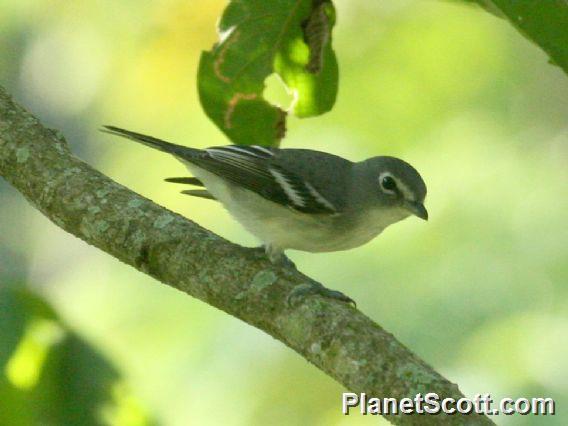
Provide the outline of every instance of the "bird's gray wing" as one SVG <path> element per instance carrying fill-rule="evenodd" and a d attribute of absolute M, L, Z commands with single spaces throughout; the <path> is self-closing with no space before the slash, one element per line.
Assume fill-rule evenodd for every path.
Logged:
<path fill-rule="evenodd" d="M 301 176 L 304 182 L 309 183 L 310 189 L 310 194 L 320 200 L 320 203 L 327 203 L 333 206 L 336 212 L 342 212 L 346 210 L 349 197 L 352 189 L 353 163 L 346 159 L 332 154 L 306 149 L 282 149 L 275 157 L 275 162 L 283 169 L 296 176 Z"/>
<path fill-rule="evenodd" d="M 339 212 L 339 208 L 325 197 L 321 193 L 311 182 L 302 175 L 301 168 L 292 167 L 285 150 L 267 148 L 256 146 L 233 146 L 212 147 L 203 151 L 204 155 L 197 156 L 188 161 L 238 186 L 254 192 L 266 199 L 301 212 L 309 214 L 334 214 Z M 304 150 L 299 150 L 300 157 L 307 155 L 313 156 L 314 151 Z M 295 159 L 300 163 L 304 163 L 301 157 Z M 318 153 L 314 156 L 325 156 L 325 153 Z M 312 163 L 312 167 L 318 166 Z"/>
<path fill-rule="evenodd" d="M 149 136 L 112 126 L 104 126 L 103 132 L 124 137 L 173 155 L 183 162 L 193 164 L 210 172 L 238 186 L 254 192 L 268 200 L 307 214 L 335 214 L 341 211 L 345 203 L 345 194 L 346 168 L 351 163 L 339 157 L 324 153 L 308 150 L 284 150 L 255 146 L 240 146 L 235 145 L 216 147 L 201 150 L 174 144 Z M 198 180 L 187 178 L 172 178 L 171 182 L 198 184 Z M 338 187 L 329 187 L 330 183 Z M 334 178 L 335 173 L 340 173 Z"/>

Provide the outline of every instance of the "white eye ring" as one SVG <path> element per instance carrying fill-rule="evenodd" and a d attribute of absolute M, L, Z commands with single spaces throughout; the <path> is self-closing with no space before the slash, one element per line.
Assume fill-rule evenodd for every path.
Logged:
<path fill-rule="evenodd" d="M 397 184 L 396 180 L 391 174 L 387 172 L 388 173 L 382 173 L 379 177 L 379 183 L 382 191 L 389 194 L 396 194 L 397 192 Z"/>

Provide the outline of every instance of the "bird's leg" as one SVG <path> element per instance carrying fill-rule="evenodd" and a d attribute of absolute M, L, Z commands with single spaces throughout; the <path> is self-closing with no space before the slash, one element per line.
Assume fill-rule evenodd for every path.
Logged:
<path fill-rule="evenodd" d="M 336 290 L 329 289 L 317 282 L 309 280 L 310 282 L 296 286 L 289 294 L 287 298 L 287 304 L 290 306 L 295 305 L 298 300 L 313 295 L 319 295 L 323 297 L 340 301 L 356 306 L 355 301 L 341 292 Z"/>
<path fill-rule="evenodd" d="M 285 255 L 283 250 L 270 244 L 267 244 L 263 247 L 265 248 L 265 252 L 271 263 L 281 266 L 288 266 L 296 269 L 295 264 Z"/>
<path fill-rule="evenodd" d="M 308 283 L 297 285 L 290 293 L 287 298 L 287 303 L 289 306 L 293 305 L 299 300 L 312 295 L 319 295 L 325 298 L 332 299 L 351 304 L 355 306 L 356 304 L 351 298 L 338 291 L 329 289 L 317 282 L 309 280 Z M 270 244 L 266 244 L 264 247 L 266 255 L 273 264 L 281 266 L 290 266 L 296 270 L 295 264 L 285 255 L 283 250 Z"/>

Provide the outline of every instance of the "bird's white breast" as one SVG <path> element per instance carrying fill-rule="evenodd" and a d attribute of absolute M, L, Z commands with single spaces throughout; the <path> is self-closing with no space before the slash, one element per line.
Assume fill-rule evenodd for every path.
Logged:
<path fill-rule="evenodd" d="M 393 215 L 371 212 L 365 216 L 353 215 L 348 218 L 340 214 L 336 215 L 323 214 L 313 215 L 302 213 L 268 200 L 251 191 L 236 186 L 215 175 L 192 164 L 186 164 L 188 168 L 197 178 L 201 180 L 209 192 L 224 205 L 228 212 L 252 234 L 265 243 L 281 249 L 293 249 L 311 252 L 322 252 L 346 250 L 365 244 L 380 234 L 385 227 L 403 218 L 398 214 Z"/>

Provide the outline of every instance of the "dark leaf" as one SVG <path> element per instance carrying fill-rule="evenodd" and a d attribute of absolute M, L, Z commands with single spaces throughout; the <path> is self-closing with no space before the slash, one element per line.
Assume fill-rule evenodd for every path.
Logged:
<path fill-rule="evenodd" d="M 142 409 L 135 404 L 124 403 L 121 393 L 121 381 L 119 373 L 98 351 L 65 326 L 55 312 L 46 301 L 23 288 L 8 288 L 0 289 L 0 372 L 0 424 L 19 425 L 97 425 L 109 423 L 103 420 L 117 419 L 124 411 L 136 419 L 136 425 L 148 425 L 153 423 L 147 418 Z"/>

